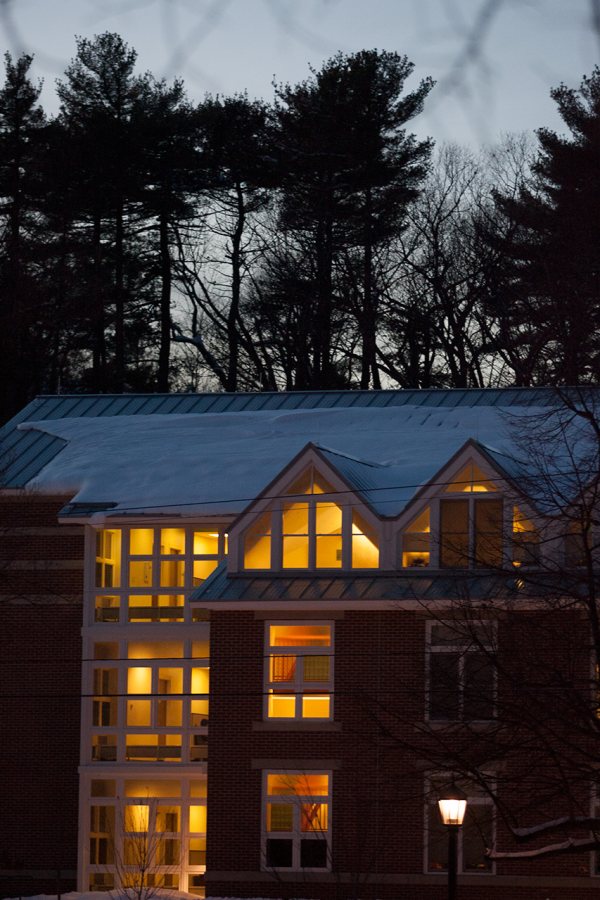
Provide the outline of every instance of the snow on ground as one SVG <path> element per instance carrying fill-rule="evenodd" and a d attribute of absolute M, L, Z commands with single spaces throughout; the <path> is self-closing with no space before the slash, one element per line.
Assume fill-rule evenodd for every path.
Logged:
<path fill-rule="evenodd" d="M 516 453 L 510 427 L 521 413 L 489 407 L 428 408 L 406 407 L 243 412 L 235 413 L 79 418 L 22 423 L 19 428 L 40 430 L 65 439 L 68 443 L 28 486 L 45 491 L 73 493 L 75 503 L 117 502 L 119 510 L 137 512 L 153 507 L 191 515 L 235 514 L 242 510 L 308 442 L 386 467 L 378 511 L 385 515 L 398 515 L 420 485 L 429 480 L 470 437 L 503 453 Z M 390 490 L 390 481 L 402 489 Z M 526 408 L 528 418 L 537 410 Z"/>
<path fill-rule="evenodd" d="M 131 892 L 128 894 L 116 890 L 104 892 L 68 892 L 60 895 L 60 900 L 121 900 L 122 897 L 132 898 L 134 896 Z M 154 900 L 198 900 L 197 895 L 175 890 L 152 890 L 148 897 Z M 26 900 L 58 900 L 57 895 L 35 895 L 26 898 Z M 245 900 L 274 900 L 274 898 L 245 898 Z M 23 895 L 19 898 L 6 898 L 6 900 L 25 900 L 25 895 Z M 238 898 L 218 898 L 218 900 L 238 900 Z"/>

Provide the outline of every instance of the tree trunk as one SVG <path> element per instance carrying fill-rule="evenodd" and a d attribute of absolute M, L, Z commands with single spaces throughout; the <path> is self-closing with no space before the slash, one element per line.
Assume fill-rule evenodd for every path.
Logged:
<path fill-rule="evenodd" d="M 168 219 L 167 213 L 162 211 L 159 218 L 159 237 L 161 280 L 160 313 L 160 342 L 158 364 L 157 387 L 160 392 L 169 392 L 170 345 L 171 341 L 171 319 L 170 312 L 172 277 L 172 262 L 170 253 Z"/>

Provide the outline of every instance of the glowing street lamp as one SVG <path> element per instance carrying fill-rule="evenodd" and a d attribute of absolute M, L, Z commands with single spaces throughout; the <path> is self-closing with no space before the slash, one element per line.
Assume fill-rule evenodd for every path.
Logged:
<path fill-rule="evenodd" d="M 448 830 L 448 900 L 456 900 L 457 880 L 457 846 L 458 832 L 463 823 L 466 810 L 467 802 L 465 794 L 453 784 L 447 791 L 443 792 L 438 801 L 439 812 L 443 824 Z"/>

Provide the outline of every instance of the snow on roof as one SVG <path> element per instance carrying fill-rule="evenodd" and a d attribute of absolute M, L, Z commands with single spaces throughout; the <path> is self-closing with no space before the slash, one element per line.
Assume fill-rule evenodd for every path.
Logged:
<path fill-rule="evenodd" d="M 406 406 L 390 408 L 348 408 L 207 414 L 124 416 L 109 418 L 74 418 L 20 423 L 19 429 L 41 431 L 65 440 L 66 444 L 27 485 L 46 493 L 73 493 L 73 501 L 84 505 L 116 503 L 114 513 L 142 514 L 159 512 L 189 515 L 235 515 L 242 511 L 309 441 L 326 448 L 331 462 L 336 465 L 336 453 L 344 455 L 337 460 L 341 473 L 355 479 L 360 477 L 374 507 L 381 515 L 398 515 L 422 484 L 430 479 L 471 438 L 494 447 L 500 454 L 516 455 L 511 427 L 521 411 L 486 407 L 429 408 Z"/>

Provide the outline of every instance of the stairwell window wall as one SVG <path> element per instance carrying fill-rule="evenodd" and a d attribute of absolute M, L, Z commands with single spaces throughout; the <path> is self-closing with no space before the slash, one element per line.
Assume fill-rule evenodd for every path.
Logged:
<path fill-rule="evenodd" d="M 94 589 L 95 596 L 93 618 L 96 623 L 140 622 L 183 622 L 193 618 L 194 613 L 186 609 L 184 599 L 187 593 L 201 584 L 212 572 L 227 553 L 227 534 L 213 527 L 186 526 L 157 528 L 139 527 L 100 529 L 96 533 L 96 551 Z"/>

